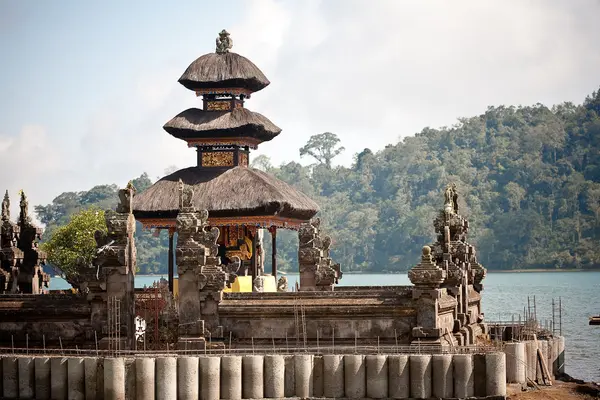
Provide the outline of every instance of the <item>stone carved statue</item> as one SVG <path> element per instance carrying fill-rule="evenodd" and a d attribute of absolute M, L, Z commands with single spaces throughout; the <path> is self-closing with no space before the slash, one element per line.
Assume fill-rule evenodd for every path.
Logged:
<path fill-rule="evenodd" d="M 231 38 L 229 33 L 224 29 L 219 34 L 219 36 L 216 40 L 216 53 L 221 54 L 228 53 L 231 48 L 232 48 L 233 44 L 233 42 Z"/>
<path fill-rule="evenodd" d="M 192 187 L 184 184 L 180 178 L 178 183 L 179 197 L 179 209 L 187 209 L 192 208 L 192 200 L 194 192 Z M 208 216 L 208 211 L 202 209 L 201 213 L 206 213 L 206 219 Z"/>
<path fill-rule="evenodd" d="M 447 186 L 444 193 L 445 200 L 444 207 L 444 211 L 454 213 L 458 213 L 459 209 L 458 208 L 458 197 L 456 184 L 452 183 Z"/>
<path fill-rule="evenodd" d="M 327 236 L 322 236 L 320 227 L 321 223 L 320 218 L 315 218 L 309 222 L 301 225 L 299 229 L 299 246 L 298 257 L 300 269 L 300 290 L 333 290 L 333 286 L 338 283 L 342 276 L 340 265 L 333 262 L 329 255 L 329 251 L 331 243 L 331 238 Z"/>
<path fill-rule="evenodd" d="M 288 279 L 286 276 L 282 276 L 278 279 L 277 286 L 277 291 L 280 292 L 287 292 L 288 290 Z"/>

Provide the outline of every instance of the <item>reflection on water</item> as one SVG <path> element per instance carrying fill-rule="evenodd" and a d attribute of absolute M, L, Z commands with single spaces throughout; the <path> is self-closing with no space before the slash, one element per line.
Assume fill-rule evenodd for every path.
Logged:
<path fill-rule="evenodd" d="M 600 272 L 536 272 L 534 273 L 490 273 L 484 281 L 483 310 L 488 320 L 510 320 L 513 315 L 518 319 L 518 314 L 523 312 L 523 307 L 527 305 L 527 296 L 536 296 L 537 312 L 538 320 L 552 319 L 551 300 L 562 298 L 562 318 L 563 334 L 566 338 L 566 372 L 578 378 L 600 382 L 600 326 L 588 326 L 588 316 L 600 314 Z M 339 284 L 344 286 L 410 285 L 407 274 L 345 274 Z M 138 275 L 136 279 L 136 287 L 150 286 L 155 281 L 167 276 L 146 276 Z M 59 278 L 52 278 L 50 289 L 66 289 L 70 287 L 65 281 Z M 298 274 L 287 274 L 290 288 L 294 287 L 298 278 Z"/>

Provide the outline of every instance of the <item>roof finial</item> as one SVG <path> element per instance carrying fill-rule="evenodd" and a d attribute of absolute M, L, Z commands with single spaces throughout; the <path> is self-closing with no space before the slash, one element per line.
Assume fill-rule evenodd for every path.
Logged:
<path fill-rule="evenodd" d="M 221 54 L 228 53 L 230 48 L 232 48 L 233 42 L 231 38 L 230 39 L 230 34 L 224 29 L 219 33 L 219 37 L 216 40 L 216 52 L 217 54 Z"/>
<path fill-rule="evenodd" d="M 10 200 L 8 192 L 8 190 L 6 190 L 4 198 L 2 202 L 2 220 L 6 220 L 5 221 L 10 219 Z"/>

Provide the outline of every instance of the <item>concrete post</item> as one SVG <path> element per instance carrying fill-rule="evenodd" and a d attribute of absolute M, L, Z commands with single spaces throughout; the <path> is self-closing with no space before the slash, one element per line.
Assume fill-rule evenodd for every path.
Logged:
<path fill-rule="evenodd" d="M 35 358 L 35 364 L 34 368 L 35 374 L 35 389 L 36 399 L 43 400 L 50 399 L 50 358 L 46 357 Z"/>
<path fill-rule="evenodd" d="M 388 370 L 387 355 L 366 355 L 366 396 L 370 398 L 377 399 L 388 398 Z"/>
<path fill-rule="evenodd" d="M 418 399 L 427 399 L 431 397 L 432 391 L 432 381 L 431 355 L 410 355 L 410 387 L 411 397 Z"/>
<path fill-rule="evenodd" d="M 284 389 L 285 397 L 295 397 L 295 373 L 294 360 L 294 356 L 290 355 L 286 355 L 288 356 L 284 356 L 285 364 L 285 376 Z"/>
<path fill-rule="evenodd" d="M 60 357 L 52 357 L 51 360 L 51 399 L 66 399 L 67 397 L 68 380 L 67 369 L 67 359 Z"/>
<path fill-rule="evenodd" d="M 137 358 L 135 362 L 136 378 L 136 400 L 155 400 L 155 358 Z"/>
<path fill-rule="evenodd" d="M 264 377 L 264 396 L 267 398 L 285 398 L 285 361 L 283 355 L 266 355 L 264 359 L 265 376 Z"/>
<path fill-rule="evenodd" d="M 34 397 L 35 383 L 34 364 L 34 359 L 30 357 L 20 357 L 17 359 L 18 375 L 18 386 L 19 398 L 28 399 L 33 399 Z"/>
<path fill-rule="evenodd" d="M 85 377 L 84 362 L 83 358 L 69 358 L 67 362 L 68 380 L 68 396 L 69 400 L 85 400 Z"/>
<path fill-rule="evenodd" d="M 547 340 L 544 340 L 540 341 L 540 347 L 542 354 L 542 358 L 546 364 L 548 370 L 550 371 L 551 369 L 549 364 L 548 363 L 549 355 L 548 357 L 549 349 L 549 344 Z"/>
<path fill-rule="evenodd" d="M 486 354 L 472 354 L 473 364 L 474 390 L 474 397 L 482 397 L 486 396 L 486 384 L 487 380 L 486 367 Z"/>
<path fill-rule="evenodd" d="M 455 397 L 462 398 L 470 397 L 474 396 L 474 371 L 472 359 L 472 355 L 468 354 L 457 354 L 453 356 L 454 394 Z"/>
<path fill-rule="evenodd" d="M 521 384 L 526 383 L 526 368 L 525 343 L 519 342 L 521 343 L 508 343 L 505 345 L 506 363 L 506 374 L 508 383 L 519 383 Z"/>
<path fill-rule="evenodd" d="M 558 374 L 559 376 L 565 373 L 565 338 L 562 336 L 560 336 L 559 339 L 558 351 L 559 355 L 558 368 Z"/>
<path fill-rule="evenodd" d="M 103 389 L 103 385 L 98 385 L 99 376 L 98 375 L 98 358 L 84 358 L 84 373 L 85 399 L 97 399 L 99 394 Z M 37 372 L 37 363 L 36 365 L 36 374 Z M 148 400 L 154 400 L 153 399 L 146 399 Z"/>
<path fill-rule="evenodd" d="M 33 358 L 29 357 L 18 357 L 18 378 L 19 394 L 19 398 L 26 399 L 33 399 L 34 397 L 35 380 L 34 369 L 34 362 Z"/>
<path fill-rule="evenodd" d="M 323 377 L 323 367 L 324 369 L 323 360 L 323 356 L 313 356 L 313 397 L 323 397 L 324 386 Z"/>
<path fill-rule="evenodd" d="M 219 400 L 220 396 L 220 372 L 221 362 L 220 357 L 200 357 L 200 386 L 201 390 L 200 397 L 201 400 Z"/>
<path fill-rule="evenodd" d="M 495 353 L 489 353 L 485 355 L 486 367 L 486 396 L 506 396 L 506 371 L 505 354 L 500 352 Z"/>
<path fill-rule="evenodd" d="M 449 398 L 453 397 L 453 388 L 454 384 L 452 362 L 452 354 L 437 354 L 432 356 L 432 375 L 433 379 L 432 386 L 432 396 L 438 398 Z"/>
<path fill-rule="evenodd" d="M 313 397 L 313 355 L 297 354 L 294 356 L 296 397 L 304 398 Z"/>
<path fill-rule="evenodd" d="M 155 377 L 156 383 L 156 396 L 157 400 L 168 400 L 177 398 L 177 359 L 173 357 L 156 358 L 156 373 Z"/>
<path fill-rule="evenodd" d="M 537 351 L 535 346 L 535 342 L 530 340 L 525 342 L 526 360 L 527 365 L 526 368 L 526 378 L 530 379 L 534 381 L 536 380 L 536 375 L 537 367 L 536 369 Z"/>
<path fill-rule="evenodd" d="M 344 396 L 344 371 L 343 356 L 339 355 L 323 355 L 323 397 L 328 398 L 339 398 Z"/>
<path fill-rule="evenodd" d="M 363 355 L 344 355 L 344 366 L 345 388 L 345 397 L 350 398 L 364 398 L 366 395 L 366 370 Z"/>
<path fill-rule="evenodd" d="M 184 400 L 197 400 L 199 395 L 199 361 L 198 357 L 181 357 L 177 359 L 177 398 Z M 219 373 L 218 367 L 217 369 L 216 373 Z"/>
<path fill-rule="evenodd" d="M 17 358 L 13 357 L 6 357 L 2 359 L 2 370 L 3 374 L 2 378 L 3 382 L 3 396 L 6 398 L 18 398 L 19 394 L 18 369 L 18 365 Z"/>
<path fill-rule="evenodd" d="M 238 356 L 223 356 L 221 359 L 220 395 L 222 399 L 231 400 L 238 400 L 242 398 L 242 357 Z"/>
<path fill-rule="evenodd" d="M 245 355 L 242 359 L 242 394 L 244 399 L 260 399 L 264 397 L 264 357 L 261 355 Z"/>
<path fill-rule="evenodd" d="M 125 391 L 125 364 L 123 358 L 106 358 L 104 361 L 104 400 L 126 400 Z M 54 372 L 54 365 L 52 365 L 52 375 Z M 54 385 L 54 377 L 52 382 Z"/>
<path fill-rule="evenodd" d="M 409 355 L 388 355 L 389 388 L 388 386 L 389 393 L 389 397 L 395 399 L 405 399 L 410 397 L 410 390 L 409 359 Z"/>

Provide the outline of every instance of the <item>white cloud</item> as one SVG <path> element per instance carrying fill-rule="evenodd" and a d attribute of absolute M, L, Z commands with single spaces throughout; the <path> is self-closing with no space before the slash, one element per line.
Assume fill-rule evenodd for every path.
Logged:
<path fill-rule="evenodd" d="M 11 136 L 0 134 L 0 181 L 4 184 L 0 189 L 0 197 L 4 196 L 5 191 L 8 190 L 11 202 L 11 212 L 14 221 L 18 216 L 19 210 L 19 200 L 18 191 L 23 190 L 29 199 L 38 199 L 46 197 L 46 192 L 51 186 L 43 183 L 56 179 L 56 174 L 59 169 L 62 156 L 60 149 L 54 146 L 44 127 L 36 125 L 25 125 L 16 136 Z M 34 203 L 30 202 L 29 210 L 32 216 Z"/>

